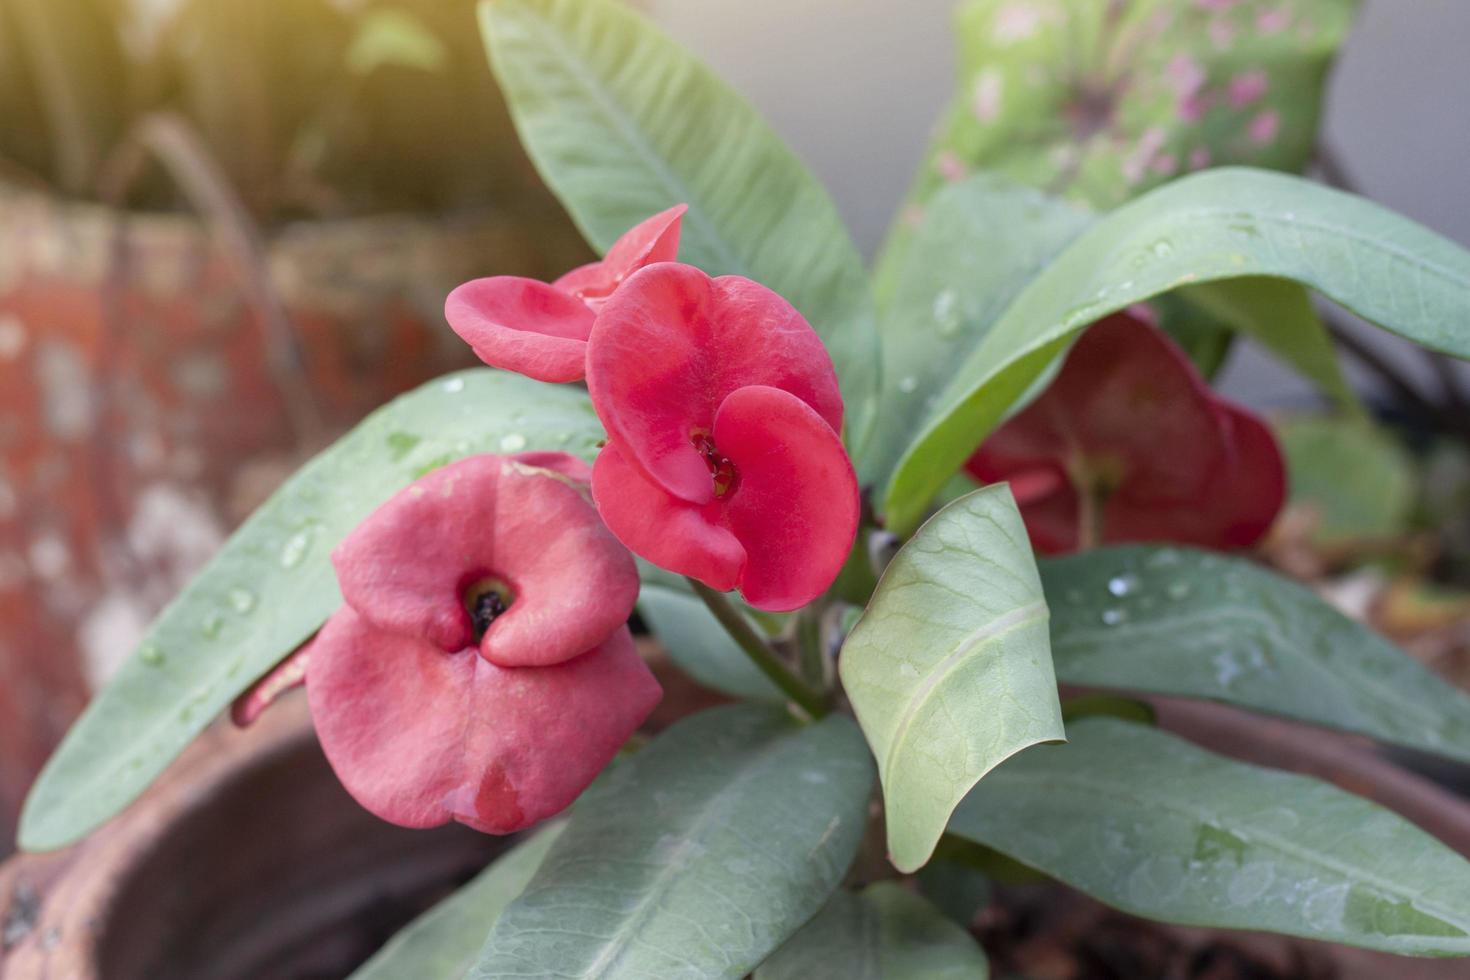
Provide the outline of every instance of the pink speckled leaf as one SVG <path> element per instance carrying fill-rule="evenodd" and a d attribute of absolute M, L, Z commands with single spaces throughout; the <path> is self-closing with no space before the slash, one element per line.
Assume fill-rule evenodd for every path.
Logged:
<path fill-rule="evenodd" d="M 1242 164 L 1294 171 L 1304 168 L 1315 141 L 1326 74 L 1352 23 L 1359 0 L 1127 0 L 1079 3 L 1062 0 L 968 0 L 959 11 L 960 88 L 915 188 L 913 204 L 925 202 L 938 186 L 982 168 L 1106 209 L 1179 175 L 1211 165 Z"/>

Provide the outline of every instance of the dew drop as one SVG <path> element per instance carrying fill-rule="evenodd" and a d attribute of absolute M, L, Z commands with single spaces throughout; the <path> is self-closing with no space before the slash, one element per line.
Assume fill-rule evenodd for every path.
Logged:
<path fill-rule="evenodd" d="M 1172 548 L 1161 548 L 1151 554 L 1145 564 L 1151 568 L 1158 568 L 1174 566 L 1180 562 L 1180 553 Z"/>
<path fill-rule="evenodd" d="M 932 312 L 938 331 L 942 337 L 951 338 L 958 334 L 962 325 L 960 316 L 958 295 L 953 289 L 946 289 L 937 294 L 933 303 Z"/>
<path fill-rule="evenodd" d="M 452 377 L 443 382 L 442 387 L 444 391 L 451 393 L 457 393 L 463 390 L 465 386 L 464 378 L 458 377 Z"/>
<path fill-rule="evenodd" d="M 148 644 L 141 648 L 139 655 L 141 661 L 146 665 L 153 667 L 161 666 L 165 662 L 166 657 L 162 650 L 153 644 Z"/>
<path fill-rule="evenodd" d="M 1107 626 L 1113 626 L 1121 624 L 1127 621 L 1128 617 L 1125 610 L 1118 608 L 1109 608 L 1102 611 L 1101 616 L 1102 623 Z"/>
<path fill-rule="evenodd" d="M 1138 578 L 1131 574 L 1125 573 L 1112 577 L 1107 584 L 1107 589 L 1110 594 L 1116 597 L 1124 597 L 1135 591 L 1139 584 Z"/>
<path fill-rule="evenodd" d="M 917 378 L 913 376 L 904 376 L 898 383 L 898 389 L 905 394 L 911 394 L 917 389 L 918 383 Z"/>
<path fill-rule="evenodd" d="M 255 594 L 246 589 L 237 587 L 231 589 L 228 594 L 228 600 L 232 608 L 238 613 L 243 615 L 251 612 L 255 607 L 257 600 Z"/>
<path fill-rule="evenodd" d="M 279 562 L 282 569 L 289 569 L 298 566 L 304 558 L 310 546 L 312 534 L 311 528 L 306 528 L 291 536 L 285 543 L 281 551 Z"/>
<path fill-rule="evenodd" d="M 1155 257 L 1160 258 L 1165 258 L 1173 254 L 1174 250 L 1173 243 L 1166 239 L 1161 239 L 1153 243 L 1150 250 Z"/>
<path fill-rule="evenodd" d="M 527 443 L 526 437 L 519 433 L 511 433 L 502 437 L 499 442 L 499 447 L 502 452 L 518 452 L 522 450 L 526 447 Z"/>
<path fill-rule="evenodd" d="M 200 623 L 200 634 L 207 639 L 213 639 L 217 637 L 224 625 L 224 618 L 219 612 L 210 612 Z"/>

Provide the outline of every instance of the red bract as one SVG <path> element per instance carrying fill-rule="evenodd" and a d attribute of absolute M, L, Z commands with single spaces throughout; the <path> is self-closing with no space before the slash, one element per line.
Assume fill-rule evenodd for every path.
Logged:
<path fill-rule="evenodd" d="M 1286 488 L 1283 460 L 1269 429 L 1251 413 L 1216 396 L 1183 352 L 1161 331 L 1122 313 L 1095 324 L 1073 347 L 1055 381 L 1039 399 L 997 430 L 966 465 L 983 482 L 1009 481 L 1037 549 L 1052 554 L 1094 545 L 1134 541 L 1168 541 L 1224 549 L 1250 547 L 1266 532 L 1283 503 Z"/>
<path fill-rule="evenodd" d="M 596 648 L 550 667 L 501 668 L 468 650 L 450 655 L 422 640 L 374 628 L 349 606 L 333 615 L 311 646 L 306 687 L 314 722 L 327 758 L 345 787 L 362 806 L 389 821 L 407 827 L 430 827 L 454 820 L 489 833 L 512 833 L 565 809 L 609 761 L 657 703 L 662 692 L 637 653 L 627 628 L 622 626 Z"/>
<path fill-rule="evenodd" d="M 811 601 L 831 584 L 849 551 L 859 518 L 856 479 L 839 437 L 843 408 L 834 368 L 820 339 L 795 309 L 767 288 L 739 276 L 712 278 L 689 266 L 665 263 L 650 266 L 630 278 L 603 307 L 589 340 L 587 380 L 593 403 L 611 438 L 594 465 L 593 494 L 605 522 L 625 545 L 654 563 L 722 590 L 738 587 L 748 602 L 761 609 L 788 610 Z"/>
<path fill-rule="evenodd" d="M 569 805 L 660 700 L 660 688 L 636 652 L 625 624 L 639 590 L 633 559 L 608 531 L 585 496 L 589 467 L 564 453 L 529 453 L 513 457 L 477 456 L 434 471 L 395 496 L 345 539 L 332 555 L 346 603 L 311 641 L 236 703 L 235 720 L 246 725 L 279 693 L 304 677 L 314 722 L 326 755 L 346 788 L 362 805 L 388 821 L 416 828 L 454 820 L 495 834 L 518 830 Z"/>
<path fill-rule="evenodd" d="M 473 280 L 456 288 L 446 300 L 446 320 L 485 363 L 549 382 L 569 382 L 581 379 L 585 372 L 586 343 L 596 312 L 627 277 L 646 265 L 676 258 L 681 218 L 688 206 L 678 205 L 643 221 L 617 240 L 602 261 L 576 268 L 550 284 L 521 277 L 500 276 Z"/>
<path fill-rule="evenodd" d="M 478 643 L 483 658 L 504 667 L 542 666 L 567 660 L 597 645 L 627 620 L 636 601 L 639 584 L 633 558 L 604 525 L 581 491 L 588 474 L 587 465 L 564 453 L 536 453 L 515 457 L 475 456 L 436 470 L 393 498 L 360 525 L 334 550 L 333 558 L 344 600 L 369 622 L 385 631 L 423 639 L 450 653 L 476 644 L 478 632 L 471 611 L 476 595 L 497 594 L 506 608 L 489 623 Z"/>

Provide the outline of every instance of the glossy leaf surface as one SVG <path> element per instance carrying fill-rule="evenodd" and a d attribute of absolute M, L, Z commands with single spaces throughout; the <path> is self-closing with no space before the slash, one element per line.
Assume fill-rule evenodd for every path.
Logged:
<path fill-rule="evenodd" d="M 1052 651 L 1058 677 L 1063 683 L 1205 698 L 1365 735 L 1389 742 L 1470 762 L 1470 699 L 1373 631 L 1338 612 L 1306 588 L 1246 561 L 1178 547 L 1122 546 L 1042 561 L 1042 577 L 1052 609 Z"/>
<path fill-rule="evenodd" d="M 582 797 L 568 827 L 522 895 L 501 916 L 470 976 L 477 980 L 532 976 L 700 978 L 743 977 L 826 903 L 852 861 L 864 828 L 873 766 L 856 726 L 843 715 L 801 727 L 778 709 L 741 705 L 708 710 L 672 726 L 647 748 L 609 772 Z"/>
<path fill-rule="evenodd" d="M 100 825 L 133 800 L 191 740 L 252 683 L 313 633 L 342 602 L 328 554 L 353 527 L 403 486 L 430 470 L 473 453 L 557 449 L 591 458 L 603 433 L 584 393 L 484 369 L 461 372 L 428 384 L 386 405 L 300 470 L 239 528 L 210 563 L 154 622 L 140 647 L 74 725 L 31 791 L 22 819 L 21 846 L 31 851 L 63 847 Z"/>
<path fill-rule="evenodd" d="M 715 275 L 739 274 L 759 281 L 791 302 L 822 336 L 837 368 L 847 406 L 850 443 L 859 445 L 874 413 L 878 375 L 876 328 L 863 264 L 827 193 L 753 108 L 690 54 L 637 13 L 611 0 L 497 0 L 482 5 L 482 24 L 493 64 L 529 155 L 593 246 L 603 251 L 632 224 L 678 203 L 690 205 L 683 220 L 680 259 Z"/>
<path fill-rule="evenodd" d="M 1470 952 L 1470 863 L 1396 814 L 1314 778 L 1237 763 L 1158 730 L 1112 719 L 1092 718 L 1068 726 L 1070 744 L 1031 751 L 999 768 L 958 808 L 950 831 L 999 850 L 1102 901 L 1136 915 L 1179 924 L 1270 931 L 1410 955 L 1465 955 Z"/>

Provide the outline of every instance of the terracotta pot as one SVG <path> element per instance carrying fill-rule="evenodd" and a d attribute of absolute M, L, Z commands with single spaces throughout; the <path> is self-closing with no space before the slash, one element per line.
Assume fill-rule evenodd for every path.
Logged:
<path fill-rule="evenodd" d="M 0 854 L 10 847 L 15 810 L 29 781 L 88 696 L 135 644 L 147 622 L 216 548 L 226 533 L 306 456 L 370 410 L 417 383 L 473 360 L 442 322 L 442 298 L 458 281 L 495 272 L 549 277 L 584 259 L 583 247 L 548 196 L 531 194 L 510 210 L 447 218 L 378 218 L 291 225 L 274 232 L 253 265 L 190 216 L 129 214 L 0 186 Z"/>
<path fill-rule="evenodd" d="M 73 848 L 51 855 L 17 855 L 0 868 L 0 977 L 4 980 L 249 980 L 343 976 L 378 948 L 393 932 L 479 870 L 507 841 L 453 825 L 430 831 L 403 830 L 381 822 L 356 805 L 340 787 L 321 756 L 300 695 L 287 697 L 246 733 L 221 724 L 207 731 L 134 806 L 118 819 Z"/>

